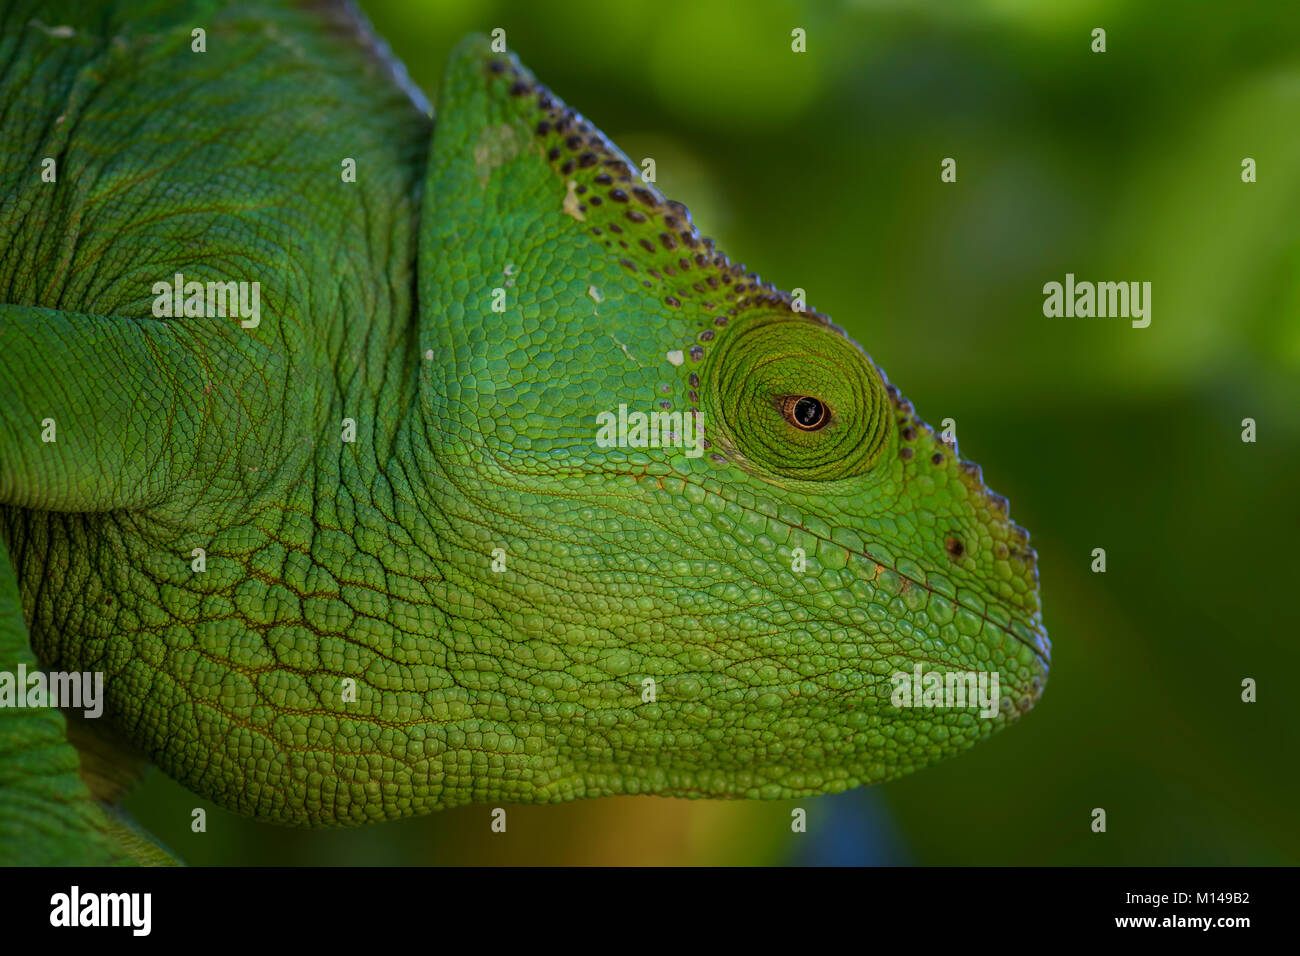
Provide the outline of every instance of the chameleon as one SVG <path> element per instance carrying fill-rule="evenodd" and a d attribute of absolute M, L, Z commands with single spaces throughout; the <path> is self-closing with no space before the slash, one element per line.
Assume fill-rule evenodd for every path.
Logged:
<path fill-rule="evenodd" d="M 150 764 L 214 804 L 267 823 L 303 827 L 363 825 L 470 803 L 546 803 L 621 794 L 750 799 L 806 797 L 887 781 L 962 751 L 1025 714 L 1041 697 L 1050 661 L 1034 549 L 978 469 L 926 423 L 864 350 L 826 316 L 729 258 L 594 125 L 542 85 L 496 37 L 467 36 L 449 56 L 435 111 L 355 7 L 334 2 L 10 2 L 0 19 L 0 673 L 102 674 L 104 715 L 0 703 L 0 860 L 10 863 L 171 863 L 177 860 L 118 806 Z M 900 687 L 923 673 L 996 675 L 995 707 L 900 705 Z M 257 316 L 211 301 L 226 283 L 257 283 Z"/>

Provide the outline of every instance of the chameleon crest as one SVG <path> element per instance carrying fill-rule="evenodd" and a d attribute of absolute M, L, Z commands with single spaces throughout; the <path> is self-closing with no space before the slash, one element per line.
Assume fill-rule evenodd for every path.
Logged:
<path fill-rule="evenodd" d="M 5 202 L 0 208 L 0 504 L 0 666 L 103 672 L 107 703 L 90 747 L 54 713 L 0 712 L 0 853 L 66 860 L 25 825 L 86 834 L 79 856 L 149 857 L 92 767 L 134 751 L 217 804 L 267 821 L 298 825 L 358 824 L 486 800 L 544 802 L 622 793 L 769 798 L 832 792 L 890 779 L 962 750 L 1026 712 L 1040 696 L 1049 661 L 1032 548 L 1002 499 L 925 424 L 867 355 L 828 319 L 729 260 L 592 125 L 481 36 L 463 40 L 449 61 L 433 124 L 381 45 L 347 7 L 278 5 L 233 12 L 196 4 L 62 13 L 70 31 L 33 27 L 34 7 L 5 13 L 0 53 L 6 103 L 27 102 L 0 115 Z M 149 290 L 180 275 L 200 283 L 259 282 L 261 318 L 155 311 Z M 175 134 L 196 103 L 224 103 L 237 76 L 243 93 L 225 121 L 248 138 Z M 156 91 L 149 108 L 125 109 L 126 89 Z M 191 24 L 206 22 L 206 54 L 193 56 Z M 58 183 L 41 183 L 44 156 L 58 156 Z"/>

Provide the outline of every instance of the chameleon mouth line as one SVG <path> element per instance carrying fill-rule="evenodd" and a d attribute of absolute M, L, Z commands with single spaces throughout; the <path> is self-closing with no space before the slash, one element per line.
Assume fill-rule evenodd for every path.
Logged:
<path fill-rule="evenodd" d="M 1037 616 L 1021 622 L 1034 633 L 1035 640 L 1031 642 L 1018 634 L 1010 624 L 1003 624 L 991 618 L 986 611 L 978 610 L 954 596 L 949 596 L 941 593 L 937 596 L 950 600 L 957 606 L 979 617 L 987 624 L 1003 632 L 1034 652 L 1045 667 L 1050 667 L 1050 647 L 1045 630 Z M 880 568 L 887 568 L 912 585 L 923 589 L 933 595 L 937 593 L 932 587 L 864 551 L 856 551 L 815 533 L 802 526 L 785 522 L 768 514 L 768 518 L 800 531 L 817 541 L 824 541 L 836 547 L 844 548 L 845 552 L 871 562 Z M 664 490 L 664 478 L 672 478 L 681 482 L 683 487 L 689 484 L 706 493 L 720 493 L 710 491 L 679 472 L 674 471 L 669 475 L 655 475 L 656 489 Z M 651 477 L 645 470 L 635 471 L 614 469 L 603 473 L 614 477 L 630 477 L 639 485 L 642 478 Z M 574 470 L 563 474 L 570 475 L 590 475 L 585 471 Z M 500 461 L 493 456 L 493 460 L 500 465 Z M 501 466 L 508 472 L 514 470 Z M 1029 555 L 1035 554 L 1030 548 Z"/>
<path fill-rule="evenodd" d="M 955 597 L 941 594 L 937 596 L 950 600 L 957 606 L 979 617 L 987 624 L 1011 636 L 1022 645 L 1030 648 L 1045 666 L 1050 666 L 1050 646 L 1047 642 L 1046 633 L 1038 620 L 1032 620 L 1026 623 L 1037 639 L 1032 643 L 1022 637 L 1008 624 L 1004 625 L 994 620 L 985 612 L 979 611 Z M 937 593 L 927 583 L 919 581 L 912 577 L 865 552 L 860 552 L 845 548 L 846 552 L 873 562 L 879 568 L 887 568 L 905 580 L 933 595 Z M 818 540 L 829 540 L 820 537 L 806 529 L 799 528 Z"/>

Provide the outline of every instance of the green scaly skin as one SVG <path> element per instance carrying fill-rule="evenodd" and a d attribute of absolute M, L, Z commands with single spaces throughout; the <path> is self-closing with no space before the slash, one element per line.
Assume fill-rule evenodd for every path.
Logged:
<path fill-rule="evenodd" d="M 963 750 L 1026 712 L 1041 695 L 1050 649 L 1041 621 L 1034 553 L 1001 499 L 924 424 L 869 358 L 833 324 L 729 261 L 596 130 L 482 38 L 467 38 L 449 61 L 435 124 L 359 17 L 344 6 L 264 3 L 232 13 L 213 3 L 17 4 L 0 12 L 0 540 L 14 561 L 0 563 L 0 670 L 37 659 L 48 669 L 104 671 L 111 733 L 205 798 L 265 822 L 349 826 L 474 802 L 548 802 L 621 793 L 756 798 L 807 796 L 888 780 Z M 114 813 L 56 712 L 0 711 L 0 860 L 158 861 Z M 1003 698 L 1001 713 L 892 707 L 890 675 L 919 663 L 939 671 L 997 671 Z M 262 324 L 247 330 L 234 318 L 154 319 L 152 285 L 181 272 L 187 280 L 261 282 Z M 706 453 L 597 446 L 596 416 L 619 408 L 702 412 Z M 797 397 L 817 397 L 829 418 L 809 431 L 788 418 Z M 40 181 L 43 157 L 58 158 L 58 184 Z M 193 27 L 206 28 L 207 53 L 190 52 Z M 356 159 L 357 183 L 340 181 L 342 158 Z M 57 422 L 57 442 L 40 440 L 45 418 Z M 191 570 L 194 548 L 207 551 L 207 571 Z M 356 421 L 356 441 L 341 440 L 343 419 Z"/>

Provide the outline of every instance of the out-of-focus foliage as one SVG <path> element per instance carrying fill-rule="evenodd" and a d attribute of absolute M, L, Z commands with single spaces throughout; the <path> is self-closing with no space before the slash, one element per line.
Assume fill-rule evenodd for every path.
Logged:
<path fill-rule="evenodd" d="M 659 181 L 731 255 L 785 288 L 797 286 L 864 345 L 930 423 L 954 417 L 964 458 L 976 460 L 1037 545 L 1054 666 L 1044 699 L 1024 721 L 961 757 L 874 790 L 804 801 L 810 833 L 790 834 L 792 805 L 625 798 L 510 810 L 508 833 L 490 833 L 488 808 L 472 807 L 381 827 L 341 832 L 282 831 L 210 809 L 207 835 L 191 834 L 188 809 L 201 803 L 157 774 L 129 805 L 189 862 L 703 863 L 802 862 L 1029 863 L 1300 863 L 1295 676 L 1300 670 L 1300 618 L 1295 603 L 1300 546 L 1300 4 L 1238 2 L 831 2 L 377 0 L 363 5 L 421 87 L 435 95 L 447 52 L 463 32 L 504 27 L 510 45 L 543 81 L 636 158 L 656 157 Z M 1123 319 L 1044 318 L 1042 286 L 1070 272 L 1082 280 L 1152 282 L 1152 326 L 1135 330 Z M 1259 703 L 1241 703 L 1241 680 L 1259 681 Z M 957 159 L 957 183 L 940 183 L 942 158 Z M 1241 182 L 1242 158 L 1257 160 L 1258 183 Z M 1107 810 L 1108 833 L 1090 832 L 1094 807 Z M 790 52 L 793 28 L 807 30 L 807 53 Z M 1107 550 L 1107 573 L 1090 572 L 1093 548 Z M 1245 417 L 1258 421 L 1258 443 L 1240 441 Z M 1091 52 L 1091 30 L 1107 30 L 1107 53 Z"/>

